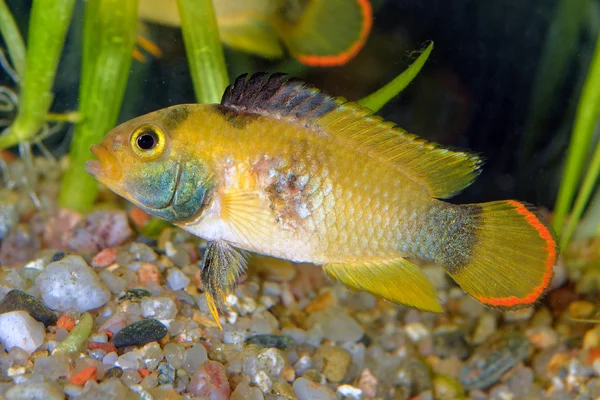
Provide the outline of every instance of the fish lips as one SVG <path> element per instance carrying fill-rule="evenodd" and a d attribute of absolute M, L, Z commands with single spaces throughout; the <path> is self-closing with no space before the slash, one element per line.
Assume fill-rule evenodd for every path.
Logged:
<path fill-rule="evenodd" d="M 98 160 L 88 160 L 85 164 L 85 171 L 98 180 L 103 181 L 107 179 L 114 181 L 120 179 L 122 172 L 118 165 L 116 157 L 103 145 L 93 145 L 91 149 L 92 154 L 98 158 Z"/>

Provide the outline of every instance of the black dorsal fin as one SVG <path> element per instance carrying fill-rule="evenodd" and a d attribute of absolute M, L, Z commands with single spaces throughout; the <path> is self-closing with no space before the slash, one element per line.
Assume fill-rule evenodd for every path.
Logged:
<path fill-rule="evenodd" d="M 342 145 L 348 146 L 396 169 L 424 187 L 431 196 L 437 198 L 448 198 L 459 192 L 472 183 L 480 171 L 481 159 L 476 155 L 460 151 L 454 151 L 406 132 L 377 116 L 373 116 L 371 110 L 340 97 L 336 98 L 328 95 L 299 79 L 291 78 L 284 74 L 257 73 L 248 79 L 246 74 L 239 77 L 226 90 L 221 101 L 221 105 L 240 112 L 253 113 L 287 120 L 320 133 L 325 133 Z"/>

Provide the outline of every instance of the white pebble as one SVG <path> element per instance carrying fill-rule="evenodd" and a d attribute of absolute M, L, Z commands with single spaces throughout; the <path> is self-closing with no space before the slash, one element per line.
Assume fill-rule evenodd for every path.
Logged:
<path fill-rule="evenodd" d="M 112 272 L 108 270 L 102 270 L 99 272 L 99 276 L 111 292 L 115 294 L 119 294 L 125 291 L 127 286 L 127 282 L 122 278 L 117 276 Z"/>
<path fill-rule="evenodd" d="M 165 297 L 144 297 L 141 303 L 142 316 L 146 318 L 155 318 L 160 320 L 164 320 L 171 319 L 175 318 L 177 311 L 175 304 L 172 299 Z"/>
<path fill-rule="evenodd" d="M 21 384 L 14 386 L 6 391 L 4 395 L 7 400 L 40 399 L 49 400 L 61 400 L 65 398 L 63 394 L 54 384 L 39 382 L 30 382 L 32 383 Z"/>
<path fill-rule="evenodd" d="M 171 289 L 175 291 L 184 289 L 190 283 L 190 279 L 178 268 L 172 268 L 168 271 L 166 279 L 167 283 Z"/>
<path fill-rule="evenodd" d="M 109 353 L 103 358 L 102 363 L 105 365 L 110 366 L 114 366 L 116 362 L 117 362 L 119 357 L 118 357 L 117 353 L 113 352 L 112 352 L 110 353 Z"/>
<path fill-rule="evenodd" d="M 81 313 L 101 307 L 110 300 L 111 293 L 100 280 L 92 268 L 79 256 L 70 255 L 58 261 L 49 264 L 35 280 L 35 284 L 41 294 L 42 300 L 50 309 L 64 311 L 74 309 Z"/>
<path fill-rule="evenodd" d="M 118 358 L 118 361 L 114 364 L 124 370 L 128 369 L 139 370 L 142 366 L 142 358 L 140 353 L 137 349 L 124 354 Z"/>
<path fill-rule="evenodd" d="M 337 389 L 338 395 L 339 393 L 342 397 L 360 400 L 362 395 L 362 390 L 353 386 L 346 384 L 342 385 L 340 385 Z"/>
<path fill-rule="evenodd" d="M 262 390 L 263 393 L 270 393 L 272 390 L 272 382 L 271 380 L 265 371 L 261 370 L 254 376 L 253 380 L 257 387 Z"/>
<path fill-rule="evenodd" d="M 335 394 L 332 390 L 327 387 L 309 380 L 301 377 L 295 380 L 293 384 L 293 388 L 299 400 L 313 400 L 317 399 L 324 400 L 335 400 L 336 398 Z"/>
<path fill-rule="evenodd" d="M 14 311 L 0 315 L 0 342 L 7 351 L 15 347 L 18 347 L 30 353 L 32 353 L 43 344 L 45 333 L 45 328 L 43 323 L 37 321 L 25 311 Z"/>
<path fill-rule="evenodd" d="M 182 364 L 183 369 L 189 373 L 192 374 L 200 370 L 201 365 L 208 360 L 207 352 L 205 348 L 201 344 L 197 344 L 192 347 L 188 349 L 184 352 Z"/>

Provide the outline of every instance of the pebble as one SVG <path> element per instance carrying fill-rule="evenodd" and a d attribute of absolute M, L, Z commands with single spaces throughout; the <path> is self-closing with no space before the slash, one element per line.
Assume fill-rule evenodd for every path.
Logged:
<path fill-rule="evenodd" d="M 111 247 L 112 248 L 107 248 L 102 250 L 92 259 L 91 263 L 92 267 L 97 268 L 103 268 L 107 267 L 115 262 L 117 255 L 116 249 Z"/>
<path fill-rule="evenodd" d="M 475 345 L 479 345 L 483 343 L 496 331 L 497 327 L 497 321 L 495 315 L 489 312 L 484 312 L 479 318 L 471 339 L 471 342 Z"/>
<path fill-rule="evenodd" d="M 141 302 L 142 316 L 146 318 L 153 318 L 161 320 L 167 320 L 175 318 L 177 314 L 177 309 L 175 304 L 171 298 L 165 297 L 144 297 Z"/>
<path fill-rule="evenodd" d="M 336 396 L 334 392 L 329 388 L 318 383 L 312 381 L 303 377 L 296 379 L 292 385 L 295 393 L 299 400 L 335 400 Z"/>
<path fill-rule="evenodd" d="M 461 359 L 466 358 L 469 354 L 469 349 L 465 339 L 465 335 L 463 331 L 454 326 L 440 326 L 434 331 L 433 338 L 434 353 L 441 358 L 448 358 L 452 356 L 455 356 Z"/>
<path fill-rule="evenodd" d="M 153 371 L 157 368 L 159 364 L 164 358 L 163 351 L 160 346 L 157 342 L 150 342 L 143 347 L 140 351 L 141 352 L 142 360 L 145 366 L 148 370 Z"/>
<path fill-rule="evenodd" d="M 58 388 L 54 384 L 42 382 L 31 382 L 29 383 L 16 385 L 7 390 L 4 394 L 5 400 L 63 400 L 64 396 L 63 391 Z"/>
<path fill-rule="evenodd" d="M 258 356 L 258 368 L 265 371 L 268 375 L 273 376 L 279 376 L 285 365 L 286 361 L 284 354 L 282 351 L 275 348 L 270 348 L 261 350 Z"/>
<path fill-rule="evenodd" d="M 117 347 L 120 347 L 134 345 L 142 345 L 154 341 L 160 340 L 167 335 L 168 331 L 166 327 L 159 321 L 155 319 L 149 319 L 136 322 L 125 327 L 115 334 L 111 342 Z"/>
<path fill-rule="evenodd" d="M 515 310 L 510 310 L 503 313 L 505 322 L 513 322 L 526 321 L 530 319 L 534 313 L 535 309 L 534 307 L 526 307 Z"/>
<path fill-rule="evenodd" d="M 127 386 L 125 386 L 121 380 L 112 378 L 105 380 L 97 386 L 93 386 L 81 397 L 87 400 L 113 400 L 120 399 L 126 400 L 138 398 Z"/>
<path fill-rule="evenodd" d="M 0 265 L 9 266 L 28 261 L 33 254 L 40 249 L 40 242 L 38 238 L 27 226 L 21 225 L 14 227 L 2 241 L 0 247 Z"/>
<path fill-rule="evenodd" d="M 20 310 L 26 311 L 35 319 L 41 322 L 46 326 L 54 325 L 57 321 L 57 316 L 40 301 L 20 290 L 14 289 L 7 293 L 0 303 L 0 314 L 5 314 L 3 313 Z"/>
<path fill-rule="evenodd" d="M 225 368 L 220 362 L 210 361 L 203 364 L 200 370 L 192 375 L 192 377 L 187 387 L 187 391 L 192 395 L 213 400 L 226 400 L 230 398 L 230 390 Z"/>
<path fill-rule="evenodd" d="M 192 374 L 200 370 L 201 366 L 208 361 L 208 357 L 207 352 L 203 345 L 199 344 L 195 344 L 195 345 L 188 349 L 183 353 L 182 365 L 183 369 Z"/>
<path fill-rule="evenodd" d="M 460 380 L 468 389 L 484 389 L 496 383 L 504 373 L 513 367 L 521 361 L 527 356 L 530 345 L 527 337 L 521 334 L 513 333 L 508 333 L 491 338 L 487 343 L 479 347 L 460 370 Z"/>
<path fill-rule="evenodd" d="M 127 286 L 127 282 L 123 278 L 116 276 L 113 272 L 106 270 L 102 270 L 98 275 L 102 281 L 110 291 L 111 293 L 115 294 L 119 294 L 125 291 Z"/>
<path fill-rule="evenodd" d="M 547 349 L 553 347 L 557 345 L 559 340 L 559 336 L 557 332 L 550 327 L 543 326 L 532 328 L 527 330 L 527 335 L 531 344 L 538 349 Z"/>
<path fill-rule="evenodd" d="M 122 244 L 132 236 L 133 232 L 128 223 L 127 215 L 124 211 L 106 210 L 90 213 L 72 229 L 68 232 L 67 241 L 68 245 L 72 250 L 80 252 L 95 252 L 97 253 L 106 248 L 116 247 Z"/>
<path fill-rule="evenodd" d="M 37 321 L 25 311 L 14 311 L 0 315 L 0 342 L 6 350 L 10 350 L 16 346 L 32 354 L 36 350 L 43 344 L 45 336 L 45 328 L 43 323 Z"/>
<path fill-rule="evenodd" d="M 348 314 L 346 310 L 338 307 L 332 307 L 327 310 L 315 313 L 309 316 L 309 321 L 312 322 L 312 326 L 316 325 L 320 325 L 325 339 L 333 341 L 346 342 L 357 342 L 363 337 L 364 331 L 358 322 Z"/>
<path fill-rule="evenodd" d="M 243 382 L 239 383 L 234 391 L 231 395 L 231 400 L 263 400 L 264 396 L 262 392 L 259 388 L 255 387 L 251 387 L 247 382 L 241 381 Z"/>
<path fill-rule="evenodd" d="M 583 301 L 575 301 L 570 304 L 568 308 L 568 313 L 571 318 L 582 319 L 588 318 L 596 311 L 596 307 L 594 304 L 587 301 Z"/>
<path fill-rule="evenodd" d="M 339 382 L 345 379 L 352 360 L 350 353 L 340 347 L 328 345 L 324 345 L 318 348 L 313 358 L 315 367 L 320 369 L 328 380 L 334 382 Z"/>
<path fill-rule="evenodd" d="M 53 310 L 64 311 L 74 309 L 81 313 L 101 307 L 110 300 L 111 293 L 100 280 L 94 271 L 81 256 L 70 255 L 60 260 L 49 264 L 35 280 L 35 285 L 40 292 L 44 304 Z"/>
<path fill-rule="evenodd" d="M 264 370 L 260 370 L 254 375 L 253 380 L 253 382 L 263 393 L 268 394 L 272 391 L 272 381 Z"/>
<path fill-rule="evenodd" d="M 33 373 L 42 376 L 46 379 L 52 381 L 56 381 L 62 377 L 67 377 L 69 374 L 69 361 L 65 355 L 54 355 L 52 356 L 38 356 L 33 359 L 34 362 Z"/>
<path fill-rule="evenodd" d="M 176 268 L 170 268 L 167 274 L 166 281 L 170 288 L 175 291 L 181 290 L 188 286 L 191 281 L 180 269 Z"/>
<path fill-rule="evenodd" d="M 358 388 L 347 384 L 342 385 L 338 386 L 337 391 L 338 394 L 343 397 L 352 399 L 359 400 L 361 399 L 363 394 L 361 389 Z"/>
<path fill-rule="evenodd" d="M 172 365 L 175 369 L 179 369 L 182 365 L 183 355 L 184 352 L 181 346 L 175 343 L 169 343 L 165 345 L 163 350 L 164 356 L 167 362 Z"/>
<path fill-rule="evenodd" d="M 295 348 L 297 345 L 296 341 L 291 337 L 286 335 L 264 334 L 260 335 L 254 335 L 245 340 L 245 344 L 253 344 L 257 345 L 261 347 L 268 348 L 274 347 L 282 350 L 291 349 Z"/>

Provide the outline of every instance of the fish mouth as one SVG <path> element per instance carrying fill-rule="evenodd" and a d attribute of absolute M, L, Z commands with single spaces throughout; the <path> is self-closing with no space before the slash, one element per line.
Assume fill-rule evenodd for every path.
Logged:
<path fill-rule="evenodd" d="M 85 171 L 98 180 L 103 181 L 104 179 L 117 180 L 121 177 L 122 172 L 118 166 L 116 158 L 112 152 L 102 145 L 93 145 L 90 150 L 91 150 L 92 154 L 98 158 L 98 160 L 88 160 L 85 164 Z"/>

